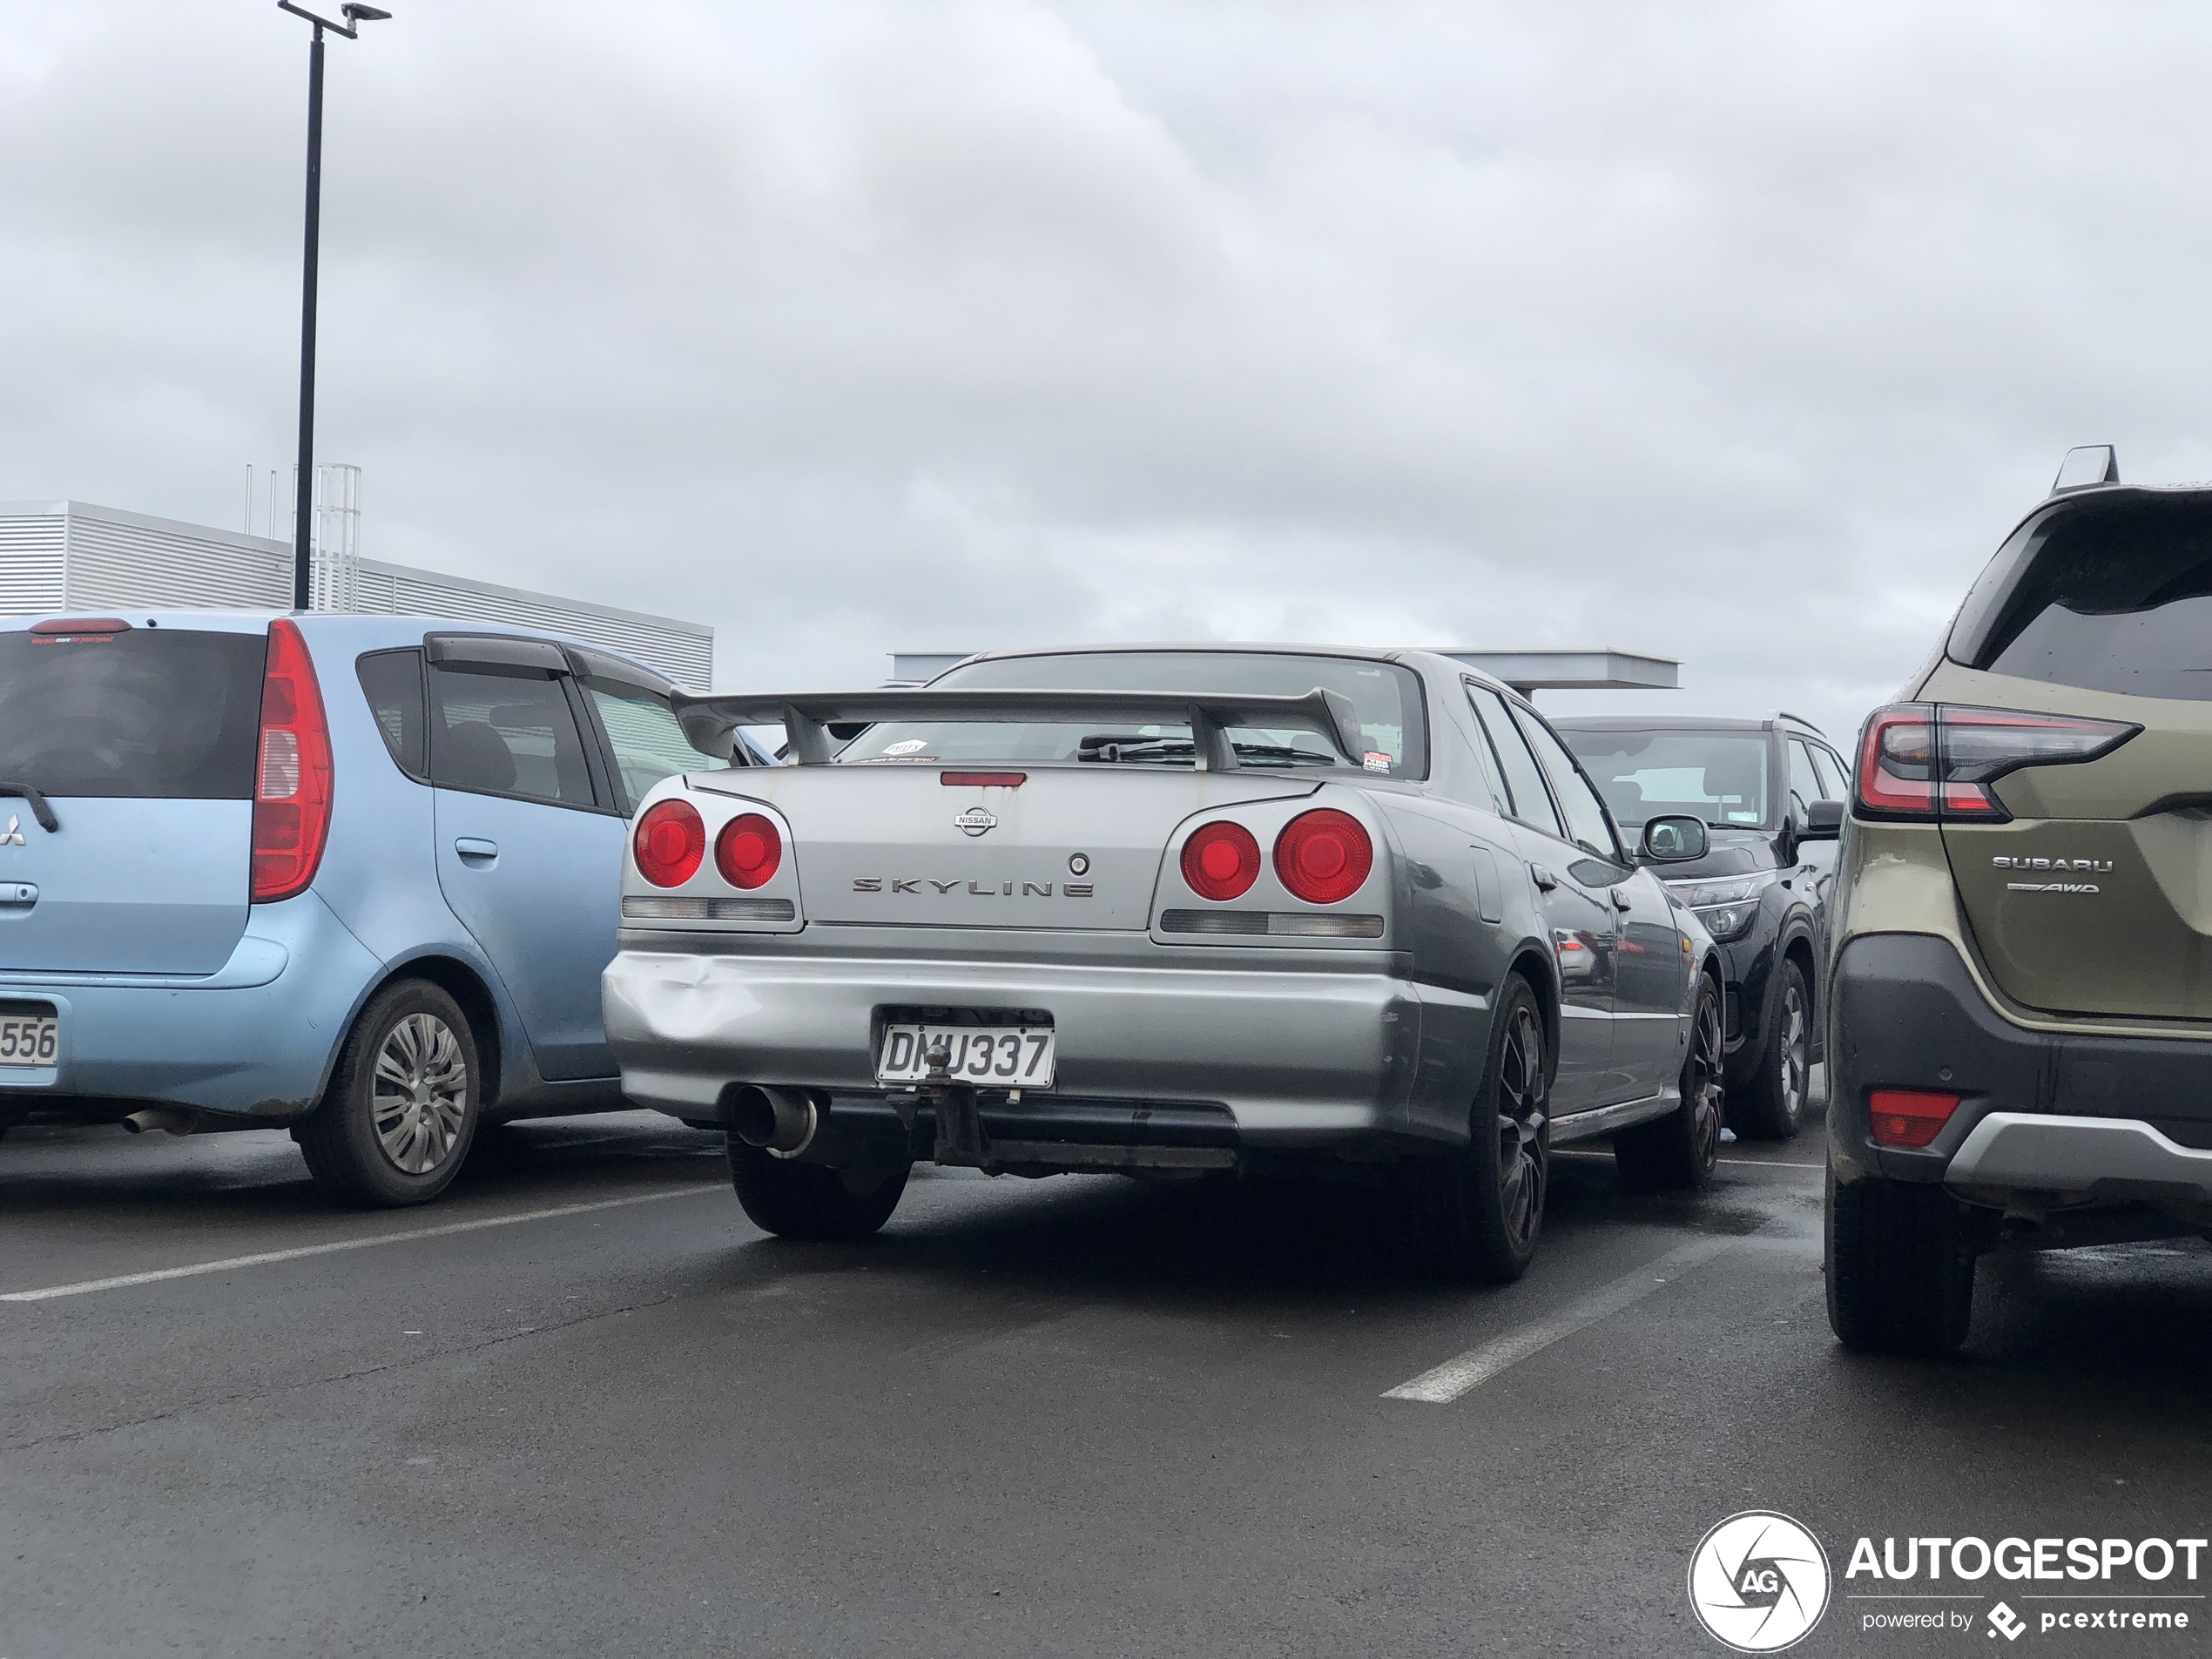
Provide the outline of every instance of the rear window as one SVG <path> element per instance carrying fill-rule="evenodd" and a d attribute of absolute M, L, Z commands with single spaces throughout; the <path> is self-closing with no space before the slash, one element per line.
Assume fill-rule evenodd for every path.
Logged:
<path fill-rule="evenodd" d="M 1621 826 L 1638 828 L 1657 815 L 1694 815 L 1716 826 L 1762 827 L 1768 826 L 1770 799 L 1769 739 L 1761 732 L 1614 731 L 1561 728 L 1561 732 Z"/>
<path fill-rule="evenodd" d="M 266 635 L 135 627 L 118 634 L 45 639 L 24 631 L 0 632 L 0 778 L 61 798 L 250 799 L 253 789 Z"/>
<path fill-rule="evenodd" d="M 2174 699 L 2212 699 L 2212 496 L 2130 493 L 2065 502 L 2031 519 L 2000 551 L 1970 594 L 1952 631 L 1948 654 L 1969 668 L 2086 689 Z"/>
<path fill-rule="evenodd" d="M 1341 692 L 1355 705 L 1366 752 L 1387 758 L 1387 776 L 1418 779 L 1427 774 L 1426 735 L 1419 678 L 1401 665 L 1359 659 L 1284 652 L 1074 652 L 986 661 L 956 669 L 932 684 L 934 687 L 1215 692 L 1299 698 L 1318 688 Z M 1189 726 L 1174 723 L 1121 725 L 1105 728 L 1072 725 L 897 721 L 871 726 L 839 756 L 843 762 L 1028 761 L 1193 765 L 1194 754 Z M 1241 767 L 1289 770 L 1361 769 L 1315 732 L 1230 728 Z"/>

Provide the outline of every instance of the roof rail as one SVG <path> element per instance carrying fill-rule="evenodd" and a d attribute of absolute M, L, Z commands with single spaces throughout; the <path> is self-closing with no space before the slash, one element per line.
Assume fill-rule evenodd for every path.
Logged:
<path fill-rule="evenodd" d="M 1791 720 L 1806 727 L 1824 738 L 1825 734 L 1822 728 L 1811 720 L 1785 710 L 1776 710 L 1772 718 Z"/>

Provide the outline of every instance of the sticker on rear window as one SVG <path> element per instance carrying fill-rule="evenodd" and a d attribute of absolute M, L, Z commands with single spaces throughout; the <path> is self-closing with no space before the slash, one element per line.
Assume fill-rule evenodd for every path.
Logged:
<path fill-rule="evenodd" d="M 927 740 L 917 738 L 902 740 L 887 745 L 882 752 L 887 756 L 900 756 L 915 753 L 928 746 Z"/>
<path fill-rule="evenodd" d="M 1386 752 L 1369 751 L 1365 752 L 1362 763 L 1364 769 L 1372 772 L 1388 772 L 1392 765 L 1392 757 Z"/>

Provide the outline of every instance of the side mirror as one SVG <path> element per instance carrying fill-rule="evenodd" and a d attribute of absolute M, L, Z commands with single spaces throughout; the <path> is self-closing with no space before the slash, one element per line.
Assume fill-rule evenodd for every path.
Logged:
<path fill-rule="evenodd" d="M 1638 851 L 1639 861 L 1652 863 L 1688 862 L 1705 856 L 1710 844 L 1705 821 L 1695 816 L 1683 814 L 1656 817 L 1645 824 Z"/>
<path fill-rule="evenodd" d="M 1844 809 L 1844 802 L 1833 800 L 1819 800 L 1808 804 L 1805 823 L 1798 832 L 1798 840 L 1805 841 L 1839 840 Z"/>

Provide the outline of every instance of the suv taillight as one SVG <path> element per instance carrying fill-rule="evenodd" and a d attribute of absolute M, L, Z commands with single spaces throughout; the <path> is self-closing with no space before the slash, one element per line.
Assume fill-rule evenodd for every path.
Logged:
<path fill-rule="evenodd" d="M 333 804 L 333 762 L 324 707 L 311 658 L 296 624 L 280 617 L 270 624 L 260 711 L 260 728 L 252 830 L 251 900 L 258 903 L 287 899 L 305 890 L 314 878 L 327 838 Z"/>
<path fill-rule="evenodd" d="M 1946 819 L 2003 822 L 2010 816 L 1987 786 L 2009 772 L 2029 766 L 2080 763 L 2102 758 L 2143 730 L 2134 724 L 1993 709 L 1910 704 L 1881 708 L 1870 717 L 1862 734 L 1855 781 L 1856 807 L 1861 817 L 1883 819 Z"/>

